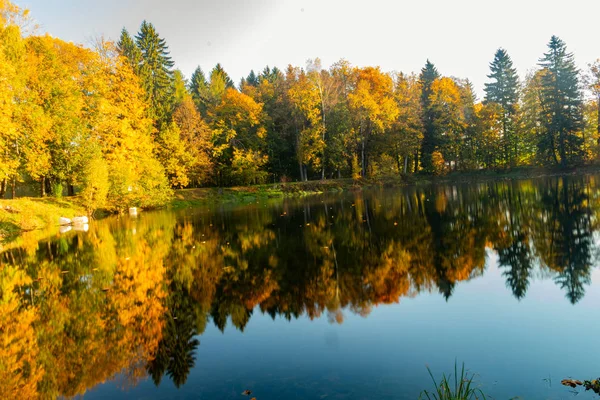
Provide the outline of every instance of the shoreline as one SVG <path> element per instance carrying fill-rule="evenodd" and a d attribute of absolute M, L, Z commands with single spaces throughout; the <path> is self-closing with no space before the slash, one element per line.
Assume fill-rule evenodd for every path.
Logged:
<path fill-rule="evenodd" d="M 488 170 L 464 172 L 460 171 L 441 176 L 421 175 L 401 175 L 389 176 L 373 179 L 363 179 L 355 181 L 350 178 L 306 181 L 302 182 L 276 183 L 225 188 L 201 188 L 179 189 L 174 191 L 174 196 L 167 208 L 176 210 L 186 208 L 223 203 L 232 204 L 249 204 L 259 200 L 274 198 L 302 197 L 317 194 L 367 190 L 379 188 L 390 188 L 437 184 L 452 184 L 481 183 L 493 181 L 507 181 L 556 177 L 600 174 L 600 165 L 592 165 L 576 168 L 554 169 L 531 167 L 524 167 L 507 171 L 492 171 Z"/>
<path fill-rule="evenodd" d="M 600 174 L 600 165 L 589 165 L 583 167 L 563 169 L 553 168 L 522 167 L 516 169 L 495 171 L 489 170 L 462 172 L 453 172 L 442 176 L 420 175 L 399 175 L 355 181 L 349 178 L 266 184 L 223 188 L 216 187 L 183 189 L 174 190 L 174 196 L 164 208 L 174 210 L 219 204 L 241 205 L 254 203 L 258 200 L 308 196 L 317 194 L 367 190 L 371 189 L 403 187 L 418 185 L 480 183 L 494 181 L 505 181 Z M 84 209 L 78 202 L 77 197 L 64 197 L 59 199 L 51 197 L 39 198 L 22 197 L 14 200 L 10 199 L 0 199 L 0 246 L 14 241 L 22 236 L 44 237 L 58 232 L 58 217 L 71 218 L 78 215 L 87 215 Z"/>

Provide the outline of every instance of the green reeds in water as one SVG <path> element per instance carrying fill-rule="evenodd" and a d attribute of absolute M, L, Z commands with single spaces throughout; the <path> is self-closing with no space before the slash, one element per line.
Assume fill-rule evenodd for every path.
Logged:
<path fill-rule="evenodd" d="M 437 400 L 485 400 L 486 398 L 481 389 L 474 387 L 474 375 L 469 376 L 465 369 L 464 363 L 462 364 L 462 368 L 459 376 L 457 365 L 455 362 L 454 381 L 454 386 L 452 389 L 452 375 L 446 376 L 445 373 L 439 383 L 439 385 L 428 366 L 427 369 L 433 381 L 435 387 L 435 391 L 430 393 L 426 390 L 423 391 L 418 399 Z"/>

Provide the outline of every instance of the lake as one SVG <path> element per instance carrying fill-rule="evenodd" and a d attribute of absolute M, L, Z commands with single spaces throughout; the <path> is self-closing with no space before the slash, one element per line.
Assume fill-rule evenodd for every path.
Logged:
<path fill-rule="evenodd" d="M 94 222 L 87 232 L 70 230 L 41 242 L 26 242 L 0 253 L 2 272 L 0 279 L 0 393 L 6 398 L 81 396 L 91 399 L 317 399 L 414 399 L 433 385 L 426 367 L 438 378 L 464 363 L 484 392 L 495 399 L 564 399 L 576 396 L 559 382 L 564 378 L 591 379 L 600 376 L 599 318 L 600 292 L 600 179 L 592 176 L 571 177 L 458 185 L 436 185 L 319 195 L 298 199 L 279 199 L 242 206 L 205 207 L 174 212 L 161 211 Z M 577 399 L 595 398 L 587 392 Z M 252 390 L 252 396 L 242 396 L 243 390 Z"/>

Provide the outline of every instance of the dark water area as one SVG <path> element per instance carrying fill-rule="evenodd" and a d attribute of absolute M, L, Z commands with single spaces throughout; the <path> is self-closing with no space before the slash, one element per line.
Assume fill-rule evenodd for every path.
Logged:
<path fill-rule="evenodd" d="M 592 176 L 573 177 L 464 185 L 420 186 L 402 189 L 314 196 L 306 199 L 286 199 L 240 207 L 222 207 L 143 213 L 136 218 L 122 217 L 95 222 L 87 232 L 67 232 L 49 239 L 4 251 L 0 256 L 0 393 L 6 398 L 46 398 L 83 396 L 92 399 L 243 399 L 242 392 L 248 388 L 257 399 L 415 399 L 432 385 L 426 366 L 436 375 L 453 372 L 455 361 L 464 362 L 483 392 L 495 399 L 569 399 L 576 395 L 559 383 L 562 378 L 592 379 L 600 376 L 599 321 L 600 180 Z M 577 399 L 595 398 L 583 392 Z"/>

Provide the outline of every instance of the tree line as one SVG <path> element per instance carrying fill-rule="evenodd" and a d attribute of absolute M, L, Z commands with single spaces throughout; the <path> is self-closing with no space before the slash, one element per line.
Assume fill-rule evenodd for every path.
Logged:
<path fill-rule="evenodd" d="M 553 35 L 536 69 L 521 80 L 506 49 L 498 49 L 491 63 L 483 101 L 478 100 L 469 80 L 442 75 L 429 59 L 419 74 L 385 73 L 378 67 L 355 67 L 343 59 L 324 69 L 319 59 L 308 60 L 306 67 L 289 66 L 284 70 L 266 67 L 260 72 L 252 71 L 236 85 L 219 63 L 207 75 L 199 66 L 188 80 L 174 66 L 167 44 L 152 24 L 144 21 L 134 37 L 124 29 L 116 44 L 99 40 L 93 50 L 46 35 L 22 34 L 28 25 L 28 13 L 5 0 L 0 3 L 0 122 L 0 196 L 11 190 L 14 197 L 16 185 L 35 181 L 42 195 L 80 192 L 90 208 L 152 207 L 167 202 L 174 188 L 241 185 L 260 183 L 350 177 L 355 179 L 418 173 L 431 174 L 484 169 L 500 169 L 531 165 L 568 167 L 595 160 L 600 153 L 600 60 L 585 71 L 579 71 L 563 40 Z"/>

